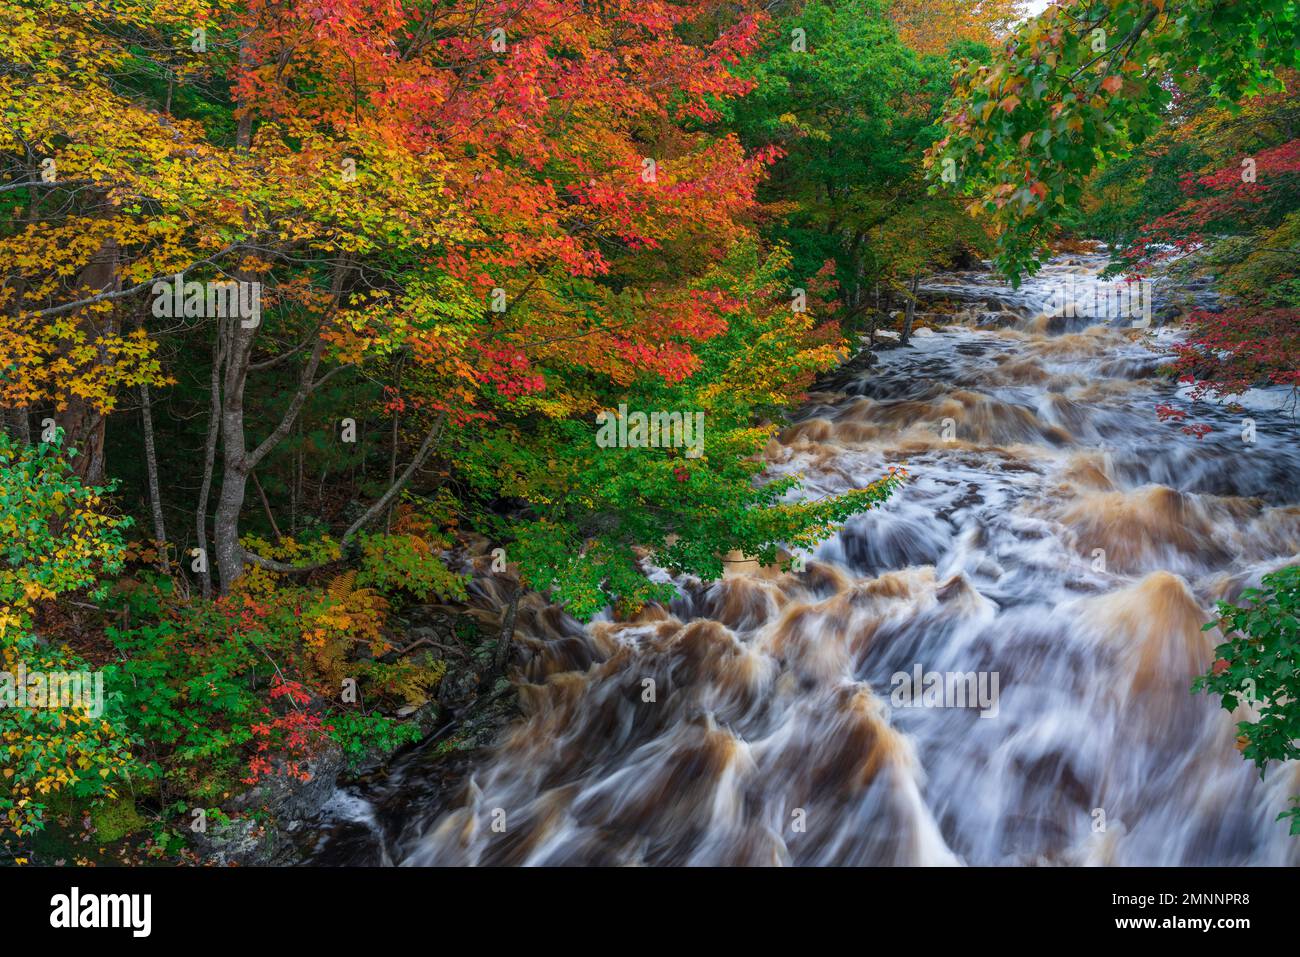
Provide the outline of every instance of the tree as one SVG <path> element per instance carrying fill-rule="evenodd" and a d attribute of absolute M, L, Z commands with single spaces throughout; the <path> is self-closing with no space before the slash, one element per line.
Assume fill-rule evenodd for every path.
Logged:
<path fill-rule="evenodd" d="M 192 228 L 191 213 L 218 208 L 211 189 L 221 181 L 183 173 L 204 168 L 210 153 L 194 140 L 195 124 L 174 123 L 135 99 L 118 77 L 141 55 L 158 54 L 185 76 L 183 57 L 173 51 L 192 24 L 206 22 L 216 4 L 194 0 L 165 4 L 144 0 L 110 4 L 92 0 L 75 9 L 59 2 L 6 0 L 0 7 L 9 41 L 0 95 L 7 121 L 0 130 L 0 159 L 6 175 L 0 205 L 11 219 L 0 246 L 5 278 L 0 300 L 10 317 L 12 336 L 6 341 L 0 403 L 16 411 L 11 418 L 16 435 L 30 435 L 29 412 L 39 404 L 66 430 L 81 475 L 97 483 L 105 476 L 104 425 L 123 388 L 165 384 L 146 333 L 125 322 L 121 305 L 142 292 L 155 277 L 188 268 L 220 249 Z"/>
<path fill-rule="evenodd" d="M 892 0 L 888 5 L 888 15 L 897 27 L 900 38 L 905 45 L 921 54 L 944 54 L 960 43 L 990 44 L 1007 33 L 1022 16 L 1023 0 Z"/>
<path fill-rule="evenodd" d="M 1050 7 L 1036 19 L 1023 25 L 991 64 L 966 63 L 957 75 L 945 118 L 945 134 L 926 157 L 933 179 L 943 180 L 946 173 L 970 199 L 970 211 L 988 216 L 997 230 L 1000 265 L 1013 277 L 1032 269 L 1055 228 L 1081 200 L 1088 175 L 1149 137 L 1159 127 L 1174 91 L 1203 83 L 1223 103 L 1279 88 L 1274 71 L 1298 65 L 1296 6 L 1283 0 L 1078 0 Z"/>
<path fill-rule="evenodd" d="M 710 580 L 720 577 L 729 551 L 777 565 L 782 549 L 809 549 L 847 518 L 883 502 L 904 479 L 901 471 L 867 481 L 862 488 L 818 501 L 791 500 L 798 477 L 760 482 L 764 448 L 777 428 L 774 423 L 817 375 L 845 358 L 837 326 L 815 318 L 834 304 L 821 297 L 831 290 L 824 276 L 812 285 L 808 310 L 796 307 L 789 294 L 789 256 L 782 251 L 762 259 L 753 242 L 739 246 L 697 282 L 693 291 L 725 320 L 725 330 L 697 347 L 699 366 L 691 376 L 675 382 L 643 375 L 626 384 L 593 382 L 593 398 L 608 436 L 627 434 L 627 443 L 605 443 L 591 419 L 548 419 L 517 410 L 507 427 L 458 450 L 458 466 L 488 502 L 504 495 L 524 513 L 499 524 L 496 532 L 527 582 L 584 620 L 610 604 L 631 613 L 648 601 L 666 601 L 675 595 L 673 587 L 648 579 L 640 562 Z M 639 442 L 636 415 L 676 417 L 668 435 L 650 420 Z"/>
<path fill-rule="evenodd" d="M 948 67 L 942 57 L 919 57 L 901 41 L 889 16 L 897 9 L 872 0 L 814 0 L 791 10 L 774 25 L 764 46 L 741 69 L 756 85 L 751 93 L 728 108 L 730 120 L 750 148 L 774 144 L 782 154 L 759 193 L 773 218 L 767 234 L 792 249 L 795 278 L 813 276 L 827 260 L 834 263 L 841 299 L 840 317 L 848 324 L 861 321 L 869 311 L 888 311 L 891 297 L 909 298 L 911 284 L 919 272 L 984 244 L 983 230 L 947 197 L 927 197 L 920 159 L 939 133 L 934 126 L 946 87 Z"/>
<path fill-rule="evenodd" d="M 1216 170 L 1184 178 L 1185 201 L 1173 210 L 1146 223 L 1120 260 L 1133 269 L 1144 269 L 1175 254 L 1197 253 L 1190 263 L 1216 273 L 1227 303 L 1219 310 L 1194 309 L 1188 317 L 1189 335 L 1172 346 L 1176 358 L 1169 368 L 1170 374 L 1191 388 L 1191 398 L 1238 396 L 1257 386 L 1281 386 L 1291 389 L 1293 410 L 1300 383 L 1300 278 L 1294 265 L 1300 250 L 1300 140 L 1292 140 Z"/>
<path fill-rule="evenodd" d="M 220 485 L 213 522 L 214 560 L 225 589 L 257 558 L 242 546 L 240 527 L 250 476 L 289 435 L 306 403 L 332 376 L 401 354 L 420 364 L 426 393 L 410 403 L 426 421 L 407 475 L 420 466 L 447 421 L 455 428 L 496 401 L 541 389 L 538 363 L 565 362 L 621 375 L 644 370 L 679 378 L 694 367 L 689 341 L 711 334 L 694 308 L 666 326 L 661 318 L 683 300 L 671 281 L 648 297 L 629 297 L 601 278 L 614 273 L 608 249 L 648 252 L 692 236 L 720 245 L 736 237 L 765 157 L 744 155 L 736 141 L 687 131 L 686 119 L 711 116 L 712 102 L 745 89 L 726 67 L 751 42 L 754 20 L 742 16 L 704 44 L 687 43 L 672 32 L 714 16 L 718 4 L 496 3 L 488 15 L 474 2 L 420 9 L 350 0 L 329 0 L 312 6 L 196 1 L 176 9 L 148 0 L 118 5 L 92 1 L 86 8 L 9 2 L 24 43 L 6 98 L 25 134 L 7 144 L 17 163 L 46 154 L 60 172 L 49 201 L 80 204 L 76 218 L 17 229 L 6 254 L 22 274 L 11 304 L 34 342 L 7 361 L 25 375 L 5 396 L 11 404 L 56 400 L 55 374 L 78 371 L 70 361 L 51 362 L 50 320 L 58 315 L 102 383 L 95 411 L 108 412 L 118 386 L 161 383 L 153 366 L 110 361 L 124 317 L 161 279 L 226 280 L 263 289 L 263 315 L 254 321 L 183 322 L 170 333 L 215 338 L 211 415 L 198 513 L 199 548 L 205 550 L 208 495 L 220 445 Z M 277 408 L 245 408 L 249 380 L 289 372 L 298 384 Z M 172 91 L 195 75 L 231 86 L 225 117 Z M 60 282 L 67 268 L 48 273 L 56 251 L 70 246 L 89 263 L 111 253 L 102 277 Z M 163 103 L 140 93 L 159 75 L 171 75 Z M 192 29 L 207 31 L 188 56 L 175 50 Z M 84 311 L 109 317 L 103 330 L 76 318 Z M 70 410 L 76 445 L 91 428 Z M 666 129 L 649 157 L 643 132 Z M 146 339 L 133 333 L 138 353 L 152 354 Z M 79 396 L 88 390 L 77 380 L 63 388 Z"/>
<path fill-rule="evenodd" d="M 1232 110 L 1201 97 L 1180 97 L 1178 120 L 1152 138 L 1140 155 L 1095 179 L 1129 184 L 1135 198 L 1127 207 L 1133 219 L 1113 237 L 1121 242 L 1113 252 L 1113 270 L 1140 275 L 1160 266 L 1178 275 L 1195 272 L 1212 275 L 1224 301 L 1221 309 L 1192 309 L 1185 319 L 1190 335 L 1172 344 L 1176 356 L 1168 372 L 1191 389 L 1192 398 L 1236 396 L 1258 385 L 1285 386 L 1294 390 L 1300 378 L 1300 287 L 1294 265 L 1300 246 L 1300 142 L 1293 138 L 1296 111 L 1294 97 L 1286 93 L 1250 98 Z M 1290 91 L 1298 80 L 1293 72 L 1278 76 Z M 1089 218 L 1079 228 L 1088 229 L 1093 223 Z"/>
<path fill-rule="evenodd" d="M 743 18 L 706 45 L 689 45 L 671 32 L 713 12 L 713 4 L 607 4 L 597 11 L 576 3 L 498 3 L 485 22 L 476 3 L 426 10 L 420 18 L 363 18 L 359 5 L 338 0 L 322 26 L 316 13 L 282 7 L 259 22 L 242 54 L 247 65 L 235 87 L 251 111 L 330 139 L 365 137 L 419 169 L 445 177 L 410 224 L 456 223 L 449 234 L 394 237 L 390 218 L 368 201 L 366 227 L 379 232 L 342 247 L 374 294 L 347 312 L 347 332 L 337 344 L 360 361 L 363 349 L 385 355 L 407 350 L 420 368 L 411 378 L 424 392 L 410 398 L 433 422 L 405 476 L 418 466 L 443 427 L 493 420 L 495 407 L 545 390 L 545 369 L 570 367 L 622 378 L 643 372 L 679 379 L 695 366 L 689 342 L 712 335 L 717 327 L 663 273 L 648 277 L 651 295 L 628 296 L 601 278 L 617 271 L 608 250 L 651 251 L 698 236 L 717 244 L 740 234 L 734 218 L 746 209 L 765 158 L 745 156 L 734 141 L 689 134 L 680 124 L 685 117 L 710 115 L 710 101 L 744 89 L 725 67 L 748 44 L 753 23 Z M 276 430 L 253 451 L 241 454 L 237 408 L 223 410 L 224 485 L 215 520 L 217 562 L 227 583 L 250 557 L 238 542 L 237 519 L 244 496 L 241 480 L 284 435 L 311 389 L 315 365 L 327 346 L 322 336 L 304 368 L 302 384 Z M 224 393 L 237 396 L 252 335 L 235 339 L 227 355 Z M 641 130 L 667 127 L 656 156 L 647 156 Z M 305 85 L 297 80 L 303 74 L 337 79 Z M 366 184 L 385 172 L 366 163 Z M 551 415 L 572 411 L 552 398 Z M 390 176 L 395 190 L 407 178 Z"/>

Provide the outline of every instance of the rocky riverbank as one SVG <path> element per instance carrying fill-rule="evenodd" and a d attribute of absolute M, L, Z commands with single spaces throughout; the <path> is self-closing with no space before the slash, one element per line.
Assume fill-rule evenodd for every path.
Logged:
<path fill-rule="evenodd" d="M 419 730 L 419 741 L 387 751 L 375 750 L 360 759 L 351 759 L 331 741 L 304 763 L 305 780 L 276 767 L 260 784 L 228 800 L 216 814 L 208 814 L 201 830 L 192 828 L 186 838 L 201 862 L 219 866 L 295 865 L 314 853 L 328 827 L 321 819 L 331 801 L 337 802 L 353 789 L 369 789 L 389 779 L 397 768 L 416 760 L 451 789 L 477 753 L 491 744 L 505 725 L 519 716 L 517 689 L 506 674 L 526 657 L 517 629 L 506 648 L 502 644 L 502 617 L 515 583 L 511 574 L 491 574 L 486 542 L 476 542 L 467 550 L 447 558 L 472 576 L 469 602 L 407 607 L 399 619 L 405 654 L 431 648 L 448 667 L 433 699 L 396 713 Z M 520 622 L 544 603 L 531 594 L 520 601 L 525 610 Z"/>

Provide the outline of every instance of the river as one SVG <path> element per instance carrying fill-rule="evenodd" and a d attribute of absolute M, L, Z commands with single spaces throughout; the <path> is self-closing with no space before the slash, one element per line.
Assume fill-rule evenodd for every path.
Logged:
<path fill-rule="evenodd" d="M 532 655 L 519 691 L 525 714 L 455 786 L 438 786 L 427 754 L 408 755 L 381 782 L 342 790 L 329 805 L 318 863 L 753 865 L 1283 865 L 1300 863 L 1300 844 L 1275 817 L 1300 789 L 1300 768 L 1272 768 L 1264 780 L 1233 746 L 1237 719 L 1189 685 L 1210 663 L 1218 632 L 1202 632 L 1217 599 L 1230 598 L 1300 553 L 1300 442 L 1278 395 L 1252 392 L 1239 409 L 1198 403 L 1190 417 L 1214 428 L 1201 440 L 1154 415 L 1157 403 L 1180 404 L 1176 386 L 1154 375 L 1172 331 L 1124 329 L 1101 318 L 1050 319 L 1041 314 L 1062 286 L 1093 282 L 1105 259 L 1086 255 L 1055 260 L 1018 290 L 979 272 L 934 277 L 924 290 L 978 306 L 880 354 L 874 368 L 829 379 L 768 448 L 769 474 L 803 473 L 803 496 L 821 496 L 865 485 L 904 463 L 910 480 L 883 508 L 856 518 L 790 573 L 739 565 L 719 582 L 678 581 L 683 597 L 628 622 L 597 621 L 584 629 L 554 610 L 520 614 L 521 639 Z M 901 698 L 901 676 L 946 678 L 947 696 Z"/>

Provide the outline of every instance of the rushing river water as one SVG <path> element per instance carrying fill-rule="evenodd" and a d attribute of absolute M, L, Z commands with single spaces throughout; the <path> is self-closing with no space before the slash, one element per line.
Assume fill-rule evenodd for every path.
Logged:
<path fill-rule="evenodd" d="M 1157 402 L 1179 403 L 1173 385 L 1153 377 L 1167 331 L 1145 335 L 1096 320 L 1048 321 L 1040 312 L 1063 283 L 1089 282 L 1104 260 L 1086 257 L 1053 264 L 1017 291 L 976 273 L 935 278 L 927 290 L 1016 315 L 999 327 L 947 325 L 882 354 L 870 372 L 842 375 L 811 399 L 768 451 L 771 474 L 803 473 L 806 497 L 864 486 L 904 462 L 912 478 L 883 508 L 854 519 L 794 573 L 739 567 L 719 583 L 679 582 L 682 598 L 628 622 L 599 621 L 584 629 L 554 610 L 524 609 L 518 635 L 531 654 L 520 693 L 526 714 L 456 788 L 437 786 L 426 755 L 408 755 L 382 782 L 341 792 L 331 801 L 319 863 L 472 864 L 1159 864 L 1298 864 L 1300 844 L 1275 817 L 1300 789 L 1300 770 L 1273 768 L 1264 781 L 1234 748 L 1234 716 L 1188 686 L 1209 665 L 1218 633 L 1200 631 L 1218 598 L 1231 598 L 1300 552 L 1300 444 L 1275 395 L 1251 395 L 1244 411 L 1198 406 L 1191 414 L 1215 429 L 1200 441 L 1154 416 Z M 896 674 L 974 675 L 986 706 L 905 707 Z M 1242 439 L 1246 417 L 1254 420 L 1254 442 Z"/>

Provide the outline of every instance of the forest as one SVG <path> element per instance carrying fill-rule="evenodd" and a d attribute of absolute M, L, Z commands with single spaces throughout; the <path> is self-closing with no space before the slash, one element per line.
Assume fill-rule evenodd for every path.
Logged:
<path fill-rule="evenodd" d="M 317 863 L 552 864 L 1300 863 L 1300 278 L 1300 12 L 1291 0 L 87 0 L 0 0 L 0 503 L 0 860 L 9 865 Z M 1139 322 L 1084 321 L 1043 304 L 1074 284 L 1153 293 Z M 1009 747 L 1013 790 L 976 825 L 955 769 L 992 775 Z M 920 695 L 930 673 L 994 675 L 983 712 Z M 375 834 L 339 810 L 343 794 L 403 821 Z M 1084 749 L 1051 718 L 1132 734 Z M 918 697 L 891 711 L 891 673 Z M 1140 764 L 1169 768 L 1169 781 L 1136 784 Z M 1194 791 L 1205 821 L 1181 831 Z"/>

